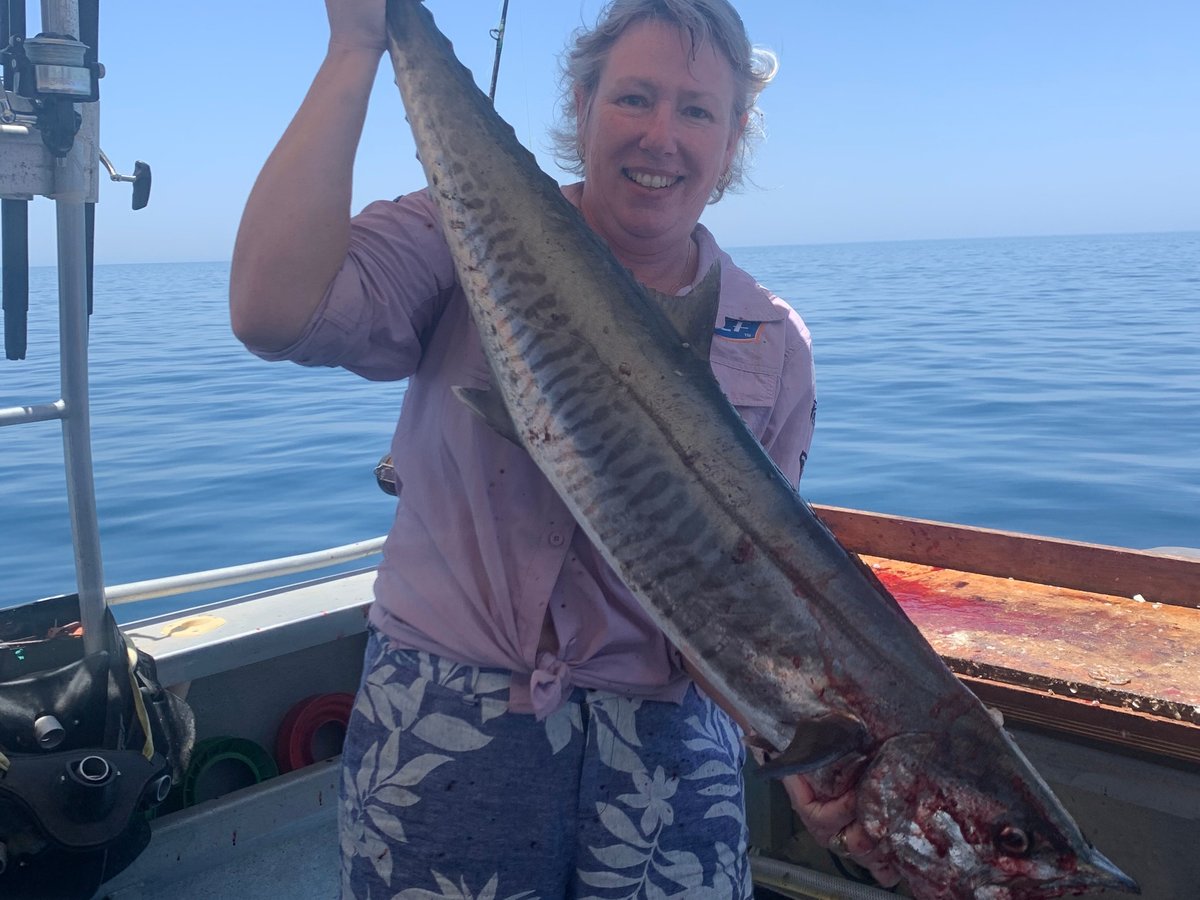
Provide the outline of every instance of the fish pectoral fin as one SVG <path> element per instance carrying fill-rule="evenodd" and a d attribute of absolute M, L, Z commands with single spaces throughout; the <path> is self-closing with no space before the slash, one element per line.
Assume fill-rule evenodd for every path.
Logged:
<path fill-rule="evenodd" d="M 518 446 L 523 446 L 518 434 L 517 429 L 498 390 L 483 388 L 472 388 L 454 385 L 451 390 L 464 404 L 500 435 Z"/>
<path fill-rule="evenodd" d="M 670 322 L 681 339 L 700 360 L 708 363 L 719 302 L 721 273 L 719 262 L 714 262 L 705 277 L 685 296 L 672 296 L 648 288 L 645 292 Z"/>
<path fill-rule="evenodd" d="M 861 752 L 870 741 L 866 727 L 857 717 L 840 713 L 830 713 L 815 719 L 805 720 L 798 725 L 793 739 L 785 750 L 770 757 L 761 768 L 764 774 L 778 778 L 793 774 L 811 772 L 838 763 L 837 769 L 857 768 L 854 761 L 862 756 Z"/>

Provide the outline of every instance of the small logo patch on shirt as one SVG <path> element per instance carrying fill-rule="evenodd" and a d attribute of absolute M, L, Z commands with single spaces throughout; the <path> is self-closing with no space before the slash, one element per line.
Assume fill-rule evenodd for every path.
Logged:
<path fill-rule="evenodd" d="M 715 328 L 713 334 L 726 339 L 747 342 L 755 342 L 759 340 L 762 328 L 764 323 L 760 321 L 744 320 L 726 316 L 724 326 Z"/>

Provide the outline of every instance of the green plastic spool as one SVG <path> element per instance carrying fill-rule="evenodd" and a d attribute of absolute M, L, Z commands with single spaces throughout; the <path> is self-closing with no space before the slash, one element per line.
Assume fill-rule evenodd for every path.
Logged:
<path fill-rule="evenodd" d="M 195 746 L 190 763 L 184 775 L 182 787 L 183 806 L 191 806 L 198 802 L 197 790 L 205 776 L 218 766 L 233 764 L 250 775 L 251 784 L 257 784 L 279 774 L 275 761 L 267 750 L 253 741 L 238 737 L 215 737 L 200 741 Z M 230 789 L 202 799 L 211 799 L 248 785 L 242 784 Z"/>

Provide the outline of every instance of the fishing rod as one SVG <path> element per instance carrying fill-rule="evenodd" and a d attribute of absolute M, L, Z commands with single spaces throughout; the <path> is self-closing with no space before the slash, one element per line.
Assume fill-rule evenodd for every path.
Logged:
<path fill-rule="evenodd" d="M 503 0 L 499 24 L 489 32 L 496 44 L 494 59 L 489 92 L 489 98 L 494 104 L 505 31 L 509 0 Z M 386 493 L 396 497 L 398 491 L 398 487 L 390 453 L 386 453 L 380 459 L 374 471 L 378 485 Z"/>
<path fill-rule="evenodd" d="M 494 104 L 497 85 L 499 68 L 501 59 L 509 0 L 503 0 L 502 8 L 498 27 L 491 30 L 490 35 L 496 43 L 496 49 L 494 59 L 489 93 L 489 97 Z"/>

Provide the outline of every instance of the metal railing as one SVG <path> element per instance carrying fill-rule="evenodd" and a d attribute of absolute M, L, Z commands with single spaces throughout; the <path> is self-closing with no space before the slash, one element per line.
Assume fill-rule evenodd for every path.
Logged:
<path fill-rule="evenodd" d="M 163 597 L 250 582 L 328 567 L 378 554 L 382 548 L 385 538 L 380 537 L 314 552 L 252 563 L 111 586 L 105 591 L 108 604 L 118 604 Z"/>

